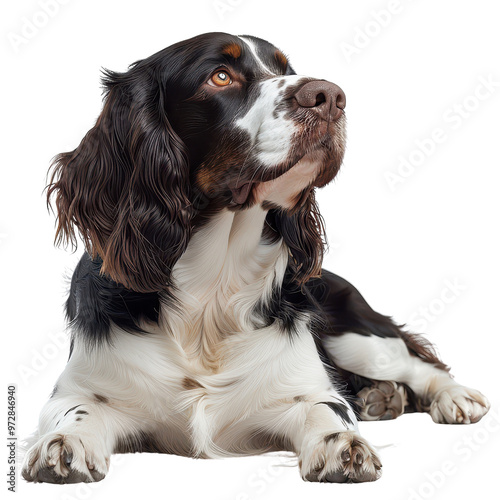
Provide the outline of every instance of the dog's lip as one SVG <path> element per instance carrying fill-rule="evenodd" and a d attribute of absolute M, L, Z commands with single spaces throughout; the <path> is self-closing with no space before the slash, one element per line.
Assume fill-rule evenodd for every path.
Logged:
<path fill-rule="evenodd" d="M 232 194 L 232 198 L 235 203 L 240 205 L 245 203 L 249 196 L 252 187 L 255 183 L 251 181 L 247 181 L 240 184 L 236 183 L 233 187 L 230 188 Z"/>

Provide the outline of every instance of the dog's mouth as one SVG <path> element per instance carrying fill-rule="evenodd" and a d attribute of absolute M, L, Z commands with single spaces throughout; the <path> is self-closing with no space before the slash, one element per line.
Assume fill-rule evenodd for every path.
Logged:
<path fill-rule="evenodd" d="M 319 165 L 309 182 L 315 187 L 322 187 L 327 184 L 336 176 L 342 162 L 345 145 L 344 140 L 344 118 L 329 125 L 316 136 L 312 138 L 308 135 L 296 138 L 293 153 L 285 162 L 273 168 L 261 166 L 249 172 L 247 176 L 241 176 L 236 180 L 227 184 L 232 196 L 231 201 L 232 206 L 244 206 L 254 199 L 253 193 L 257 190 L 259 185 L 279 179 L 290 171 L 296 166 L 305 162 L 311 164 L 315 163 Z"/>
<path fill-rule="evenodd" d="M 237 180 L 236 182 L 229 185 L 232 196 L 232 203 L 235 205 L 244 205 L 248 202 L 255 187 L 263 183 L 278 179 L 291 169 L 298 162 L 294 162 L 273 170 L 272 172 L 270 169 L 266 175 L 255 176 L 257 179 L 246 181 L 248 180 Z"/>
<path fill-rule="evenodd" d="M 234 186 L 230 188 L 232 195 L 232 200 L 235 204 L 239 205 L 243 205 L 248 199 L 252 188 L 256 183 L 252 181 L 244 182 L 238 185 L 238 181 Z"/>

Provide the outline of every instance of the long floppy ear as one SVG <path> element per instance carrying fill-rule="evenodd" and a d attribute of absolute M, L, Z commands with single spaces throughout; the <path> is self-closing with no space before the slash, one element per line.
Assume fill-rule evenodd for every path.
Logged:
<path fill-rule="evenodd" d="M 165 289 L 171 284 L 170 275 L 172 267 L 185 250 L 190 237 L 191 206 L 188 162 L 183 143 L 172 129 L 165 112 L 165 90 L 161 84 L 160 74 L 152 69 L 145 69 L 138 62 L 126 73 L 105 72 L 104 83 L 107 89 L 103 109 L 96 123 L 74 151 L 60 154 L 55 158 L 47 195 L 48 205 L 55 195 L 58 223 L 55 242 L 76 244 L 75 227 L 79 232 L 92 258 L 101 257 L 103 262 L 101 271 L 117 282 L 137 292 L 150 292 Z"/>
<path fill-rule="evenodd" d="M 320 213 L 316 202 L 314 189 L 303 193 L 303 201 L 294 211 L 289 212 L 278 209 L 272 209 L 268 215 L 268 222 L 283 239 L 288 247 L 290 254 L 289 264 L 293 272 L 293 280 L 300 286 L 304 285 L 309 279 L 320 276 L 326 240 L 323 219 Z"/>

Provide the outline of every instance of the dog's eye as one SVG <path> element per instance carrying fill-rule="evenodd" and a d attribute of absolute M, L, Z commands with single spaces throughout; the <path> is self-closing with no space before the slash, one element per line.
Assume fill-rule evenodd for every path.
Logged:
<path fill-rule="evenodd" d="M 218 87 L 226 86 L 232 83 L 231 77 L 227 71 L 217 71 L 217 72 L 213 74 L 211 78 L 209 79 L 208 84 L 212 85 L 213 86 L 220 86 Z"/>

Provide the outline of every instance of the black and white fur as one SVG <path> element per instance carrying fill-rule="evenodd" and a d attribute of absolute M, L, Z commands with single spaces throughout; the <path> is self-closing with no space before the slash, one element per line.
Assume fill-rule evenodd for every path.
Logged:
<path fill-rule="evenodd" d="M 272 450 L 290 450 L 297 454 L 302 478 L 309 481 L 348 482 L 375 481 L 381 474 L 381 463 L 374 448 L 359 434 L 357 419 L 393 418 L 406 411 L 427 411 L 437 423 L 469 423 L 478 421 L 489 409 L 489 402 L 479 392 L 458 384 L 424 341 L 398 328 L 389 318 L 372 311 L 352 284 L 325 270 L 297 280 L 311 243 L 307 232 L 297 239 L 303 219 L 296 215 L 316 189 L 332 179 L 340 165 L 345 144 L 344 95 L 334 84 L 296 75 L 276 49 L 260 39 L 219 34 L 208 34 L 183 42 L 133 66 L 128 74 L 108 74 L 108 104 L 92 132 L 97 138 L 61 159 L 52 189 L 61 196 L 58 206 L 60 221 L 71 211 L 70 222 L 82 232 L 106 233 L 104 223 L 96 229 L 85 211 L 90 204 L 100 217 L 106 217 L 104 205 L 115 218 L 102 241 L 94 236 L 74 273 L 66 309 L 72 330 L 70 358 L 40 416 L 36 438 L 26 457 L 22 475 L 28 481 L 63 483 L 99 481 L 106 475 L 112 453 L 150 451 L 205 458 L 255 454 Z M 166 141 L 146 141 L 156 105 L 165 107 L 170 137 L 183 143 L 188 166 L 191 203 L 164 214 L 197 207 L 179 255 L 164 265 L 170 271 L 162 289 L 149 277 L 147 263 L 111 265 L 112 258 L 135 243 L 133 230 L 113 248 L 114 229 L 132 209 L 105 184 L 96 200 L 84 190 L 93 188 L 77 177 L 83 169 L 89 179 L 100 180 L 111 159 L 94 160 L 105 151 L 100 141 L 132 150 L 109 175 L 135 196 L 134 174 L 141 160 L 133 151 L 140 139 L 146 153 Z M 231 74 L 233 89 L 202 87 L 213 72 L 221 69 L 214 60 L 220 52 L 233 59 L 222 67 Z M 147 224 L 158 215 L 146 209 L 139 214 L 138 201 L 133 207 L 139 217 L 149 217 L 139 229 L 149 242 L 155 239 Z M 163 186 L 165 205 L 178 195 L 170 181 Z M 74 197 L 84 191 L 87 203 L 66 205 L 64 196 Z M 194 101 L 179 93 L 181 78 L 191 97 L 202 91 L 202 98 Z M 159 195 L 141 180 L 146 201 Z M 136 142 L 128 147 L 124 127 L 130 127 Z M 184 240 L 176 233 L 168 233 L 178 247 Z M 161 85 L 148 96 L 148 84 Z M 217 174 L 218 160 L 228 164 Z M 188 121 L 195 113 L 208 118 Z M 320 137 L 306 135 L 322 128 Z M 217 99 L 217 107 L 203 109 Z M 175 76 L 164 73 L 175 66 Z M 215 114 L 218 126 L 209 125 Z M 125 119 L 139 110 L 138 118 Z"/>

